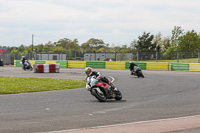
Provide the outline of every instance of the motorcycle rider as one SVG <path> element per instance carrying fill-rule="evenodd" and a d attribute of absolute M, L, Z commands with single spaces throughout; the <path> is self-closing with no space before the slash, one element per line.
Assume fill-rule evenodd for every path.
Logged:
<path fill-rule="evenodd" d="M 27 61 L 28 63 L 28 59 L 25 58 L 25 56 L 22 56 L 22 59 L 21 59 L 23 67 L 25 70 L 25 65 L 23 64 Z"/>
<path fill-rule="evenodd" d="M 99 79 L 104 82 L 110 85 L 112 90 L 116 90 L 117 92 L 117 88 L 104 76 L 99 72 L 95 71 L 93 71 L 91 67 L 86 67 L 85 70 L 86 75 L 87 75 L 86 79 L 91 76 L 95 76 L 98 80 Z M 90 84 L 87 84 L 86 87 L 88 90 L 90 88 Z"/>
<path fill-rule="evenodd" d="M 131 74 L 132 76 L 135 71 L 134 70 L 134 66 L 138 66 L 132 61 L 130 61 L 129 70 L 130 68 Z"/>

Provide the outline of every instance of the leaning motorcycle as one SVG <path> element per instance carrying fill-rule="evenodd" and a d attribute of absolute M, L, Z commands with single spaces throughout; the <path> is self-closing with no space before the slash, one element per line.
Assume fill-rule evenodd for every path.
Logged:
<path fill-rule="evenodd" d="M 111 99 L 120 100 L 122 99 L 122 95 L 120 91 L 118 89 L 114 90 L 110 88 L 112 87 L 108 84 L 104 82 L 103 82 L 99 79 L 94 76 L 90 77 L 88 77 L 86 83 L 87 81 L 86 86 L 86 87 L 91 93 L 94 97 L 101 102 L 104 102 L 108 100 L 106 99 Z M 88 85 L 89 84 L 91 85 Z"/>
<path fill-rule="evenodd" d="M 25 70 L 31 70 L 31 72 L 33 68 L 31 67 L 31 63 L 28 61 L 27 60 L 24 64 L 24 66 L 22 65 L 22 69 Z M 21 62 L 19 63 L 23 64 Z"/>
<path fill-rule="evenodd" d="M 138 66 L 134 66 L 134 71 L 132 71 L 132 73 L 133 75 L 139 77 L 137 78 L 141 77 L 144 78 L 144 76 L 140 67 Z"/>

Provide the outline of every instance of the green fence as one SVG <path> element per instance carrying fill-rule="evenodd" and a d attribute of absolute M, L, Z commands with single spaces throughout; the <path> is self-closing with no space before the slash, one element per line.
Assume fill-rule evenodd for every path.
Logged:
<path fill-rule="evenodd" d="M 21 60 L 16 60 L 16 67 L 22 67 L 22 64 L 20 64 Z"/>
<path fill-rule="evenodd" d="M 105 62 L 101 61 L 87 61 L 86 63 L 86 67 L 99 68 L 105 68 Z"/>
<path fill-rule="evenodd" d="M 60 64 L 60 68 L 67 68 L 67 61 L 56 61 L 56 64 Z"/>
<path fill-rule="evenodd" d="M 187 63 L 171 63 L 170 66 L 171 66 L 171 70 L 174 71 L 189 71 L 189 64 Z"/>
<path fill-rule="evenodd" d="M 133 62 L 138 65 L 139 65 L 139 66 L 142 70 L 146 70 L 146 63 L 142 62 Z M 128 69 L 129 69 L 130 62 L 126 62 L 125 65 L 126 65 L 125 68 Z"/>

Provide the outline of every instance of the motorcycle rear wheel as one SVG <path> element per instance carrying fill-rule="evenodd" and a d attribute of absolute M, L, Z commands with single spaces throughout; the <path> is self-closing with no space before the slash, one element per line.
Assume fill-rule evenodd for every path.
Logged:
<path fill-rule="evenodd" d="M 101 102 L 105 102 L 107 99 L 105 95 L 104 94 L 100 94 L 97 90 L 93 89 L 92 90 L 92 94 Z"/>

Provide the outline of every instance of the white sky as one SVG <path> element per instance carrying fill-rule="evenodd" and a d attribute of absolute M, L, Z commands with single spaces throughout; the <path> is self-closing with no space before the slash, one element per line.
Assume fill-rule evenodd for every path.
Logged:
<path fill-rule="evenodd" d="M 91 38 L 102 39 L 105 43 L 109 43 L 110 45 L 115 44 L 115 46 L 128 45 L 135 39 L 142 35 L 144 31 L 156 35 L 159 31 L 164 36 L 170 36 L 174 26 L 179 26 L 186 31 L 195 29 L 194 30 L 199 33 L 200 31 L 200 0 L 136 0 L 64 0 L 0 0 L 0 46 L 19 46 L 23 44 L 28 47 L 32 42 L 32 34 L 34 34 L 34 45 L 43 44 L 47 43 L 49 41 L 54 42 L 64 38 L 68 38 L 72 40 L 76 38 L 78 39 L 80 45 Z"/>

